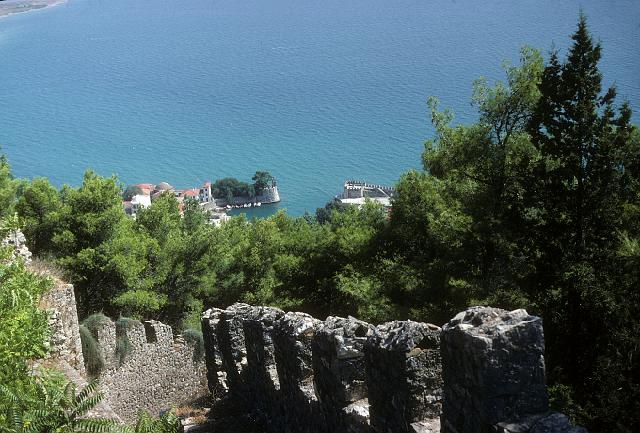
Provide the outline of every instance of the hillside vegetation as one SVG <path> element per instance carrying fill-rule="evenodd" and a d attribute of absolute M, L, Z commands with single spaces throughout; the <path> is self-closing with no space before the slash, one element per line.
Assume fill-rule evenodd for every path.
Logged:
<path fill-rule="evenodd" d="M 293 218 L 282 212 L 263 220 L 232 219 L 218 228 L 208 225 L 197 203 L 188 202 L 181 218 L 175 197 L 164 194 L 134 220 L 125 217 L 121 203 L 121 184 L 88 171 L 81 186 L 56 189 L 44 178 L 26 182 L 12 180 L 6 159 L 0 163 L 0 210 L 5 218 L 17 211 L 33 252 L 61 265 L 76 288 L 81 317 L 100 312 L 109 315 L 160 319 L 180 328 L 197 327 L 199 314 L 209 306 L 224 306 L 240 301 L 306 311 L 319 317 L 350 314 L 372 322 L 408 318 L 442 324 L 469 305 L 487 304 L 508 309 L 523 308 L 544 318 L 549 388 L 554 405 L 594 432 L 631 432 L 640 431 L 640 320 L 640 133 L 631 123 L 631 108 L 625 103 L 617 104 L 615 88 L 603 89 L 598 64 L 601 54 L 582 16 L 567 54 L 552 52 L 547 63 L 535 49 L 523 48 L 519 65 L 506 67 L 506 80 L 501 83 L 475 82 L 471 99 L 479 114 L 475 124 L 454 125 L 452 112 L 439 110 L 437 99 L 428 101 L 436 134 L 427 142 L 422 157 L 424 170 L 406 172 L 400 179 L 389 218 L 379 206 L 325 208 L 318 215 Z"/>

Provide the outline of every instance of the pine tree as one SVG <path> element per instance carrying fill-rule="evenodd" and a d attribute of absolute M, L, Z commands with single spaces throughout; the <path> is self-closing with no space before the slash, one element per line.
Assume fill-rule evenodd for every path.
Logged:
<path fill-rule="evenodd" d="M 626 320 L 616 317 L 616 304 L 620 297 L 616 286 L 617 258 L 625 198 L 625 182 L 624 163 L 629 159 L 628 150 L 633 128 L 630 124 L 631 112 L 625 103 L 617 115 L 614 106 L 616 92 L 613 86 L 602 95 L 602 75 L 597 67 L 601 57 L 601 45 L 593 41 L 589 33 L 585 16 L 581 15 L 566 62 L 561 64 L 556 53 L 552 54 L 540 85 L 541 97 L 529 126 L 529 131 L 542 156 L 532 190 L 533 206 L 541 216 L 535 235 L 541 253 L 529 286 L 544 313 L 551 380 L 570 384 L 582 405 L 589 403 L 597 407 L 600 396 L 593 395 L 593 383 L 601 373 L 602 348 L 610 346 L 611 329 Z"/>

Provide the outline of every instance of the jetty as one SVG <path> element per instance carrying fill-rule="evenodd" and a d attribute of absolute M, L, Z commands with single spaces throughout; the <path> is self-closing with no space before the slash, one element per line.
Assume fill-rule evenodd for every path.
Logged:
<path fill-rule="evenodd" d="M 354 180 L 348 180 L 344 182 L 342 194 L 336 197 L 336 200 L 344 204 L 356 205 L 361 206 L 368 200 L 374 201 L 379 203 L 385 207 L 391 207 L 391 199 L 396 193 L 396 189 L 393 187 L 369 183 L 364 181 Z"/>

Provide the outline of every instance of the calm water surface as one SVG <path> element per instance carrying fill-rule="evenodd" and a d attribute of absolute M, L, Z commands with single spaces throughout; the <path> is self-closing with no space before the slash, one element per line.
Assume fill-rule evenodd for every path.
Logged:
<path fill-rule="evenodd" d="M 357 178 L 379 183 L 392 183 L 407 169 L 419 167 L 423 143 L 433 132 L 427 118 L 426 101 L 429 95 L 439 96 L 443 106 L 452 107 L 461 122 L 474 120 L 470 99 L 471 82 L 481 74 L 491 79 L 501 78 L 501 61 L 518 57 L 519 46 L 526 43 L 548 51 L 553 42 L 560 50 L 567 47 L 581 6 L 588 15 L 592 30 L 604 45 L 603 71 L 608 84 L 616 82 L 620 94 L 640 112 L 640 3 L 636 0 L 482 0 L 182 0 L 71 0 L 62 6 L 0 19 L 0 142 L 18 177 L 48 176 L 55 184 L 79 184 L 86 167 L 105 175 L 116 173 L 123 183 L 167 181 L 179 187 L 196 186 L 208 179 L 232 176 L 248 180 L 256 169 L 268 169 L 278 178 L 283 200 L 280 206 L 295 214 L 314 210 L 340 191 L 344 178 Z"/>

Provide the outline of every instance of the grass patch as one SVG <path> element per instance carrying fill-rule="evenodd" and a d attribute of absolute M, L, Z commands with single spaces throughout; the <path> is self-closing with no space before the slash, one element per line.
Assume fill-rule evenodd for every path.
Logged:
<path fill-rule="evenodd" d="M 82 326 L 83 325 L 90 331 L 96 335 L 98 329 L 104 324 L 109 322 L 110 320 L 108 317 L 101 313 L 96 313 L 89 316 L 82 321 Z"/>
<path fill-rule="evenodd" d="M 120 317 L 115 323 L 116 329 L 116 356 L 118 360 L 118 366 L 122 365 L 132 350 L 132 346 L 129 339 L 126 331 L 132 328 L 133 324 L 137 322 L 136 320 L 124 317 Z"/>
<path fill-rule="evenodd" d="M 81 341 L 82 351 L 85 363 L 85 367 L 90 377 L 97 377 L 103 369 L 105 364 L 104 359 L 98 344 L 91 331 L 84 325 L 80 325 L 79 329 Z"/>

